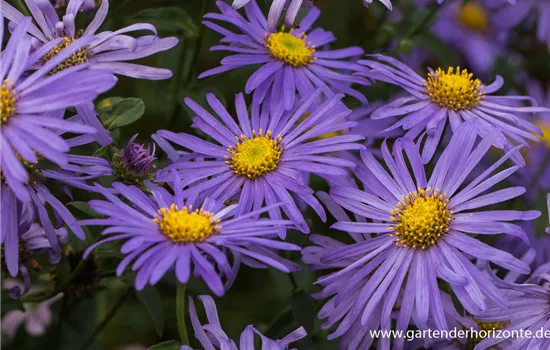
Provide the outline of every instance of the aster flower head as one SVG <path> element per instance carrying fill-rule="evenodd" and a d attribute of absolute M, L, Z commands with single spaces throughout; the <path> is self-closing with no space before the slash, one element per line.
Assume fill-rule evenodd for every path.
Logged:
<path fill-rule="evenodd" d="M 102 0 L 94 18 L 87 28 L 81 30 L 76 26 L 75 19 L 79 11 L 86 6 L 83 0 L 70 0 L 67 5 L 65 14 L 60 20 L 53 5 L 47 1 L 25 0 L 28 8 L 32 14 L 37 26 L 31 23 L 27 32 L 33 39 L 33 45 L 41 49 L 41 55 L 37 57 L 33 65 L 38 67 L 42 64 L 47 64 L 65 48 L 76 41 L 84 41 L 78 50 L 60 60 L 56 60 L 57 64 L 49 66 L 48 74 L 54 74 L 79 64 L 88 63 L 86 68 L 96 70 L 106 69 L 118 74 L 141 79 L 157 80 L 170 78 L 172 74 L 170 70 L 150 67 L 125 62 L 141 58 L 172 48 L 178 43 L 178 39 L 174 37 L 158 39 L 155 27 L 149 24 L 143 23 L 134 24 L 118 30 L 97 33 L 99 28 L 106 19 L 109 7 L 109 0 Z M 92 126 L 98 131 L 93 137 L 103 146 L 109 144 L 112 140 L 98 118 L 90 99 L 81 105 L 75 103 L 76 108 L 84 123 Z M 20 23 L 24 17 L 20 12 L 8 3 L 2 0 L 0 12 L 13 23 Z M 125 34 L 141 30 L 148 30 L 154 35 L 146 35 L 135 39 Z"/>
<path fill-rule="evenodd" d="M 306 332 L 304 328 L 300 327 L 282 339 L 278 340 L 273 340 L 265 336 L 257 330 L 254 326 L 250 325 L 241 333 L 239 345 L 229 338 L 223 330 L 219 320 L 216 306 L 214 301 L 210 296 L 202 295 L 197 298 L 203 303 L 208 321 L 208 323 L 203 325 L 199 319 L 193 299 L 189 296 L 189 309 L 192 325 L 197 339 L 203 347 L 205 349 L 247 350 L 255 348 L 254 339 L 255 335 L 259 335 L 261 339 L 262 349 L 279 350 L 291 350 L 289 347 L 291 343 L 298 341 L 306 336 Z M 184 345 L 180 350 L 193 350 L 191 347 Z"/>
<path fill-rule="evenodd" d="M 302 181 L 302 174 L 315 174 L 325 178 L 346 175 L 345 167 L 355 167 L 355 162 L 336 158 L 331 152 L 364 149 L 362 145 L 354 143 L 364 138 L 358 135 L 338 133 L 352 127 L 357 123 L 343 120 L 351 112 L 341 101 L 342 95 L 329 96 L 320 106 L 315 103 L 321 96 L 321 90 L 317 90 L 288 113 L 279 118 L 270 115 L 268 111 L 259 112 L 258 108 L 252 108 L 250 118 L 242 94 L 238 94 L 235 100 L 238 124 L 213 94 L 207 95 L 208 103 L 221 120 L 217 119 L 191 99 L 187 98 L 186 103 L 197 115 L 194 120 L 194 126 L 214 139 L 210 143 L 192 135 L 161 130 L 156 135 L 192 151 L 167 169 L 175 168 L 180 172 L 183 186 L 190 186 L 189 192 L 217 199 L 238 201 L 241 213 L 259 209 L 264 201 L 268 206 L 283 202 L 282 210 L 302 232 L 308 232 L 308 227 L 292 196 L 296 196 L 314 209 L 321 219 L 325 220 L 324 210 L 313 194 L 313 190 Z M 274 207 L 269 210 L 270 218 L 277 220 L 282 218 L 280 208 Z M 157 181 L 170 181 L 170 173 L 166 171 L 157 175 Z"/>
<path fill-rule="evenodd" d="M 22 253 L 27 248 L 33 250 L 48 248 L 50 261 L 55 261 L 60 251 L 60 245 L 67 243 L 67 231 L 62 226 L 66 225 L 76 237 L 84 241 L 85 235 L 82 229 L 72 214 L 59 199 L 55 197 L 44 184 L 39 172 L 31 174 L 33 181 L 25 185 L 24 191 L 32 198 L 28 204 L 20 201 L 9 186 L 3 183 L 1 185 L 1 196 L 0 219 L 2 223 L 1 236 L 8 272 L 13 276 L 17 275 L 20 265 L 20 256 L 26 255 Z M 41 228 L 39 232 L 45 234 L 25 234 L 36 220 L 40 222 Z"/>
<path fill-rule="evenodd" d="M 245 89 L 246 94 L 253 93 L 253 104 L 257 105 L 264 101 L 270 105 L 276 115 L 293 107 L 296 95 L 305 98 L 315 91 L 317 87 L 330 87 L 333 91 L 347 94 L 366 104 L 366 100 L 363 95 L 349 86 L 352 83 L 368 84 L 362 77 L 352 76 L 349 72 L 359 67 L 348 59 L 358 57 L 364 53 L 360 47 L 352 47 L 336 50 L 324 50 L 322 47 L 336 40 L 333 34 L 320 28 L 312 29 L 313 22 L 321 15 L 319 9 L 313 7 L 303 19 L 299 28 L 288 29 L 283 28 L 279 31 L 268 30 L 266 20 L 255 0 L 251 0 L 245 7 L 246 18 L 221 1 L 216 3 L 222 14 L 214 13 L 206 14 L 203 24 L 224 36 L 220 43 L 229 44 L 213 46 L 210 50 L 220 50 L 237 53 L 222 59 L 221 66 L 209 70 L 198 76 L 202 78 L 250 65 L 262 65 L 248 79 Z M 237 34 L 209 20 L 223 21 L 233 25 L 239 30 Z"/>
<path fill-rule="evenodd" d="M 143 191 L 134 186 L 129 186 L 119 183 L 112 184 L 120 198 L 106 190 L 100 190 L 106 200 L 94 200 L 89 202 L 90 207 L 108 218 L 85 220 L 81 221 L 81 225 L 96 225 L 107 226 L 102 235 L 110 236 L 89 247 L 85 253 L 85 258 L 98 246 L 111 241 L 125 241 L 121 248 L 121 252 L 126 255 L 117 268 L 118 277 L 133 260 L 132 270 L 137 271 L 135 286 L 140 291 L 147 283 L 154 285 L 170 270 L 174 270 L 179 283 L 187 283 L 192 276 L 202 279 L 216 295 L 221 296 L 225 291 L 223 279 L 227 287 L 231 284 L 241 263 L 257 268 L 274 267 L 285 272 L 298 270 L 299 266 L 277 255 L 277 250 L 301 250 L 298 246 L 273 239 L 278 227 L 287 227 L 291 222 L 284 220 L 256 219 L 260 215 L 271 208 L 267 207 L 241 215 L 237 215 L 237 205 L 227 206 L 210 199 L 200 202 L 193 198 L 185 197 L 181 190 L 179 177 L 173 171 L 173 182 L 175 186 L 175 194 L 171 194 L 162 187 L 149 186 L 153 199 L 149 198 Z M 233 266 L 229 261 L 232 256 Z"/>
<path fill-rule="evenodd" d="M 543 336 L 550 331 L 550 264 L 545 264 L 538 269 L 536 273 L 523 284 L 509 282 L 497 281 L 499 285 L 507 294 L 510 301 L 510 308 L 503 308 L 494 304 L 478 317 L 481 321 L 506 325 L 501 336 L 492 336 L 486 338 L 476 345 L 475 350 L 482 350 L 495 348 L 540 349 L 550 348 L 550 338 Z M 504 336 L 521 330 L 525 333 L 530 330 L 532 336 L 504 338 Z M 537 337 L 536 334 L 543 334 Z"/>
<path fill-rule="evenodd" d="M 2 65 L 0 69 L 1 93 L 1 158 L 2 182 L 8 184 L 19 199 L 27 204 L 31 199 L 24 186 L 33 180 L 29 177 L 29 169 L 43 157 L 62 166 L 67 163 L 66 153 L 71 146 L 59 135 L 64 132 L 76 134 L 93 134 L 98 130 L 83 124 L 62 119 L 53 112 L 58 111 L 64 113 L 66 108 L 84 103 L 89 103 L 99 94 L 109 89 L 116 83 L 116 78 L 107 70 L 85 70 L 90 66 L 90 62 L 71 67 L 58 74 L 47 75 L 53 68 L 75 53 L 92 40 L 92 36 L 79 39 L 61 51 L 39 69 L 30 74 L 25 73 L 47 52 L 60 42 L 57 38 L 31 53 L 31 40 L 26 34 L 31 25 L 28 16 L 17 25 L 2 54 Z"/>
<path fill-rule="evenodd" d="M 138 144 L 134 142 L 138 135 L 136 134 L 131 138 L 126 147 L 120 150 L 120 154 L 114 156 L 113 160 L 114 172 L 116 176 L 129 182 L 140 183 L 150 174 L 154 167 L 155 153 L 155 145 L 149 146 Z"/>
<path fill-rule="evenodd" d="M 155 53 L 167 50 L 175 46 L 178 42 L 176 37 L 158 38 L 155 27 L 151 24 L 141 23 L 131 25 L 113 32 L 97 32 L 105 20 L 109 9 L 109 0 L 101 0 L 101 4 L 94 18 L 87 28 L 81 30 L 76 27 L 75 19 L 84 2 L 83 0 L 70 0 L 67 6 L 65 15 L 60 19 L 51 3 L 46 1 L 26 0 L 25 1 L 38 26 L 31 24 L 28 33 L 39 42 L 38 46 L 43 45 L 55 39 L 63 39 L 44 55 L 40 56 L 46 62 L 57 54 L 61 50 L 79 38 L 94 36 L 93 40 L 88 41 L 80 50 L 59 65 L 54 66 L 54 72 L 60 71 L 78 63 L 92 61 L 91 69 L 108 69 L 117 74 L 143 79 L 151 79 L 155 80 L 171 78 L 172 74 L 170 70 L 149 67 L 124 62 L 149 56 Z M 23 15 L 9 4 L 2 0 L 2 12 L 4 16 L 14 23 L 18 23 L 23 19 Z M 123 34 L 141 30 L 150 31 L 153 35 L 144 36 L 133 38 Z"/>
<path fill-rule="evenodd" d="M 502 133 L 495 141 L 494 146 L 505 151 L 512 149 L 517 144 L 527 145 L 528 141 L 538 141 L 542 131 L 534 124 L 525 119 L 532 113 L 549 112 L 548 108 L 537 107 L 530 96 L 495 96 L 491 94 L 500 89 L 504 82 L 499 75 L 492 84 L 486 85 L 465 69 L 458 67 L 450 67 L 446 70 L 439 68 L 435 71 L 430 70 L 425 79 L 396 59 L 381 55 L 374 55 L 379 60 L 363 60 L 358 62 L 368 68 L 360 73 L 371 78 L 399 86 L 409 94 L 397 99 L 380 108 L 372 114 L 373 120 L 397 116 L 401 118 L 387 130 L 402 128 L 407 131 L 406 137 L 414 139 L 425 131 L 428 135 L 422 151 L 422 158 L 425 163 L 429 162 L 434 154 L 448 122 L 451 132 L 455 132 L 461 124 L 470 119 L 476 120 L 478 125 L 476 131 L 481 138 L 498 128 L 502 128 Z M 511 155 L 517 164 L 526 164 L 520 153 Z M 527 104 L 519 107 L 518 102 Z"/>
<path fill-rule="evenodd" d="M 322 316 L 328 318 L 325 324 L 327 328 L 339 323 L 338 329 L 329 337 L 334 338 L 351 333 L 359 343 L 369 334 L 362 333 L 353 325 L 390 329 L 392 310 L 398 308 L 397 329 L 406 330 L 411 320 L 421 329 L 431 318 L 437 329 L 448 329 L 438 281 L 446 282 L 466 311 L 475 316 L 486 309 L 488 300 L 504 307 L 508 305 L 506 297 L 498 289 L 487 274 L 481 271 L 470 261 L 470 257 L 487 260 L 514 272 L 529 273 L 529 266 L 508 253 L 489 246 L 469 234 L 485 235 L 508 234 L 528 240 L 521 227 L 507 221 L 534 219 L 541 214 L 536 211 L 491 210 L 485 211 L 478 209 L 519 196 L 526 191 L 519 186 L 488 192 L 495 185 L 517 170 L 517 165 L 493 174 L 520 146 L 509 152 L 471 181 L 465 180 L 500 135 L 500 130 L 493 131 L 476 145 L 478 123 L 472 119 L 460 126 L 437 162 L 431 176 L 427 177 L 417 145 L 405 138 L 395 141 L 391 154 L 385 142 L 382 146 L 382 154 L 389 172 L 365 149 L 361 155 L 366 166 L 356 168 L 356 174 L 369 192 L 346 186 L 334 186 L 330 192 L 335 202 L 360 217 L 355 220 L 338 221 L 332 228 L 356 234 L 362 241 L 332 249 L 318 257 L 321 264 L 342 267 L 315 282 L 324 288 L 321 295 L 332 298 L 325 306 Z M 396 339 L 397 349 L 403 346 L 403 339 Z M 377 234 L 376 238 L 368 239 L 364 234 Z"/>
<path fill-rule="evenodd" d="M 447 1 L 438 12 L 439 16 L 433 27 L 433 32 L 443 40 L 448 43 L 461 53 L 466 59 L 470 68 L 477 73 L 482 73 L 490 71 L 496 58 L 501 55 L 504 49 L 508 31 L 510 27 L 501 17 L 499 13 L 502 9 L 515 7 L 510 5 L 504 0 L 474 0 L 463 3 L 459 1 Z"/>

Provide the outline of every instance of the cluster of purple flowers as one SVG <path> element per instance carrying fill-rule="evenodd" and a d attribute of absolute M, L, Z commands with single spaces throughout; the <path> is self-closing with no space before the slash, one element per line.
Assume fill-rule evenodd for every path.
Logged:
<path fill-rule="evenodd" d="M 313 26 L 321 11 L 306 0 L 273 0 L 267 19 L 255 0 L 234 0 L 233 7 L 218 0 L 218 12 L 205 14 L 203 24 L 224 37 L 211 50 L 230 52 L 217 66 L 202 73 L 200 79 L 251 65 L 257 68 L 229 108 L 213 94 L 206 94 L 207 106 L 185 97 L 184 102 L 195 115 L 192 126 L 197 135 L 160 129 L 152 135 L 155 145 L 138 144 L 136 135 L 110 157 L 79 155 L 71 149 L 96 142 L 105 148 L 113 141 L 109 131 L 100 120 L 93 101 L 116 85 L 118 75 L 150 80 L 169 79 L 172 71 L 125 62 L 174 48 L 177 38 L 159 38 L 154 26 L 142 22 L 113 31 L 98 31 L 108 15 L 109 1 L 101 0 L 92 22 L 85 28 L 78 28 L 75 19 L 79 12 L 93 10 L 96 5 L 80 0 L 52 4 L 43 0 L 25 0 L 31 19 L 1 0 L 2 25 L 7 18 L 11 32 L 1 56 L 1 239 L 6 270 L 13 277 L 21 276 L 25 283 L 11 287 L 9 294 L 17 299 L 29 291 L 35 254 L 47 252 L 51 263 L 58 262 L 71 233 L 83 241 L 90 226 L 101 226 L 103 238 L 85 249 L 84 260 L 100 246 L 116 242 L 123 257 L 116 270 L 117 277 L 132 269 L 137 290 L 156 284 L 166 275 L 173 275 L 179 284 L 201 279 L 216 296 L 223 297 L 237 277 L 241 264 L 257 269 L 274 268 L 289 274 L 302 269 L 287 253 L 301 251 L 301 263 L 318 272 L 316 299 L 326 299 L 318 314 L 324 329 L 346 349 L 404 349 L 405 338 L 375 338 L 372 331 L 485 326 L 496 321 L 505 329 L 550 329 L 550 266 L 550 239 L 529 224 L 542 214 L 536 210 L 503 210 L 499 204 L 512 201 L 532 208 L 538 193 L 544 193 L 550 211 L 549 93 L 536 83 L 529 84 L 528 95 L 497 95 L 505 80 L 499 76 L 486 85 L 476 74 L 486 74 L 512 25 L 538 23 L 537 38 L 550 46 L 550 4 L 543 0 L 509 4 L 505 1 L 445 1 L 433 30 L 464 54 L 471 70 L 458 67 L 438 67 L 418 73 L 401 61 L 387 55 L 365 55 L 361 47 L 329 49 L 336 38 L 332 32 Z M 196 338 L 205 349 L 253 349 L 256 334 L 265 349 L 285 349 L 307 335 L 302 326 L 279 341 L 268 338 L 252 325 L 243 330 L 239 346 L 223 332 L 212 297 L 200 296 L 209 324 L 201 324 L 191 297 L 189 311 Z M 77 220 L 54 189 L 52 182 L 71 196 L 71 187 L 99 196 L 87 204 L 99 217 Z M 329 221 L 325 208 L 335 219 L 330 236 L 311 234 L 311 245 L 303 248 L 285 240 L 291 230 L 309 233 L 308 208 L 323 222 Z M 512 348 L 547 349 L 548 339 L 503 339 L 490 337 L 476 342 L 476 350 L 502 343 Z M 362 87 L 383 82 L 401 89 L 389 102 L 368 103 Z M 324 180 L 329 192 L 314 192 L 313 177 Z M 157 146 L 169 156 L 170 164 L 159 168 Z M 344 103 L 346 94 L 362 105 L 352 110 Z M 10 316 L 20 323 L 29 316 L 21 312 Z M 302 4 L 307 13 L 299 23 L 295 22 Z M 443 348 L 456 345 L 451 338 L 437 344 Z M 134 37 L 126 34 L 146 30 L 149 35 Z M 67 7 L 61 19 L 55 9 Z M 391 1 L 380 0 L 390 10 Z M 278 25 L 285 9 L 284 25 Z"/>

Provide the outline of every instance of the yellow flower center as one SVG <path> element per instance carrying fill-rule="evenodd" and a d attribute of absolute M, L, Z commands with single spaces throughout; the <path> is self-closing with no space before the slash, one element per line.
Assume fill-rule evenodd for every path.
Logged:
<path fill-rule="evenodd" d="M 345 134 L 347 130 L 336 130 L 338 131 L 334 131 L 323 134 L 319 136 L 314 137 L 308 142 L 312 142 L 314 141 L 327 139 Z M 308 111 L 307 111 L 299 118 L 295 125 L 297 126 L 303 122 L 307 120 L 307 118 L 312 114 Z M 314 127 L 311 127 L 306 130 L 308 131 L 310 130 Z M 336 123 L 342 122 L 345 120 L 340 120 Z"/>
<path fill-rule="evenodd" d="M 459 11 L 458 15 L 460 20 L 463 25 L 472 30 L 480 32 L 484 32 L 488 26 L 488 14 L 481 5 L 474 1 L 470 1 L 463 5 Z"/>
<path fill-rule="evenodd" d="M 452 213 L 448 208 L 448 200 L 446 194 L 428 187 L 427 189 L 420 189 L 402 196 L 402 202 L 398 202 L 392 213 L 391 219 L 395 226 L 390 227 L 390 230 L 395 231 L 391 235 L 397 237 L 395 243 L 400 246 L 425 249 L 435 244 L 444 234 L 448 232 Z"/>
<path fill-rule="evenodd" d="M 469 339 L 469 344 L 472 348 L 479 343 L 484 339 L 490 336 L 494 336 L 497 330 L 501 330 L 507 327 L 511 323 L 510 321 L 502 322 L 482 322 L 474 319 L 479 328 L 485 334 L 478 334 L 478 337 L 476 338 Z M 480 335 L 486 335 L 483 337 Z M 493 350 L 493 347 L 489 348 Z"/>
<path fill-rule="evenodd" d="M 52 75 L 67 68 L 81 64 L 82 64 L 88 61 L 89 51 L 86 46 L 79 49 L 49 72 L 50 75 Z M 42 58 L 43 62 L 47 62 L 73 43 L 76 39 L 69 37 L 64 37 L 61 43 L 56 46 L 47 53 Z"/>
<path fill-rule="evenodd" d="M 449 67 L 446 73 L 440 67 L 434 72 L 430 72 L 425 82 L 427 89 L 427 93 L 433 102 L 441 106 L 455 111 L 472 109 L 480 104 L 483 94 L 481 91 L 481 82 L 477 79 L 472 78 L 473 74 L 464 69 Z"/>
<path fill-rule="evenodd" d="M 269 34 L 266 38 L 266 47 L 273 57 L 283 61 L 286 63 L 295 67 L 307 65 L 314 61 L 313 53 L 315 52 L 315 47 L 310 44 L 312 43 L 306 43 L 307 36 L 303 33 L 296 36 L 292 34 L 293 30 L 289 32 L 281 32 Z"/>
<path fill-rule="evenodd" d="M 0 100 L 0 104 L 1 126 L 8 122 L 9 119 L 15 114 L 16 106 L 16 94 L 13 88 L 14 88 L 13 84 L 9 83 L 7 79 L 5 79 L 2 84 L 0 90 L 1 97 Z"/>
<path fill-rule="evenodd" d="M 231 159 L 226 162 L 236 174 L 246 176 L 252 179 L 263 175 L 275 169 L 279 163 L 282 152 L 282 137 L 272 138 L 272 131 L 268 131 L 264 137 L 263 132 L 260 128 L 258 136 L 255 130 L 252 131 L 253 136 L 250 140 L 244 135 L 237 139 L 238 143 L 234 146 L 227 148 L 231 155 L 226 157 Z"/>
<path fill-rule="evenodd" d="M 542 130 L 543 134 L 543 136 L 541 137 L 539 136 L 544 143 L 550 148 L 550 122 L 540 121 L 534 123 Z"/>
<path fill-rule="evenodd" d="M 218 225 L 221 220 L 212 220 L 213 213 L 198 209 L 193 211 L 191 206 L 180 209 L 174 203 L 168 208 L 162 208 L 158 210 L 158 217 L 152 220 L 159 225 L 160 231 L 175 243 L 186 243 L 201 242 L 211 236 L 222 227 Z"/>

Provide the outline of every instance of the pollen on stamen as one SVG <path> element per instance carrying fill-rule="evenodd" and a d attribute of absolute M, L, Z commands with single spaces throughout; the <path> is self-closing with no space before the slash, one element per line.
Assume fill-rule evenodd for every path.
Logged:
<path fill-rule="evenodd" d="M 15 115 L 16 107 L 16 94 L 13 83 L 10 83 L 6 78 L 2 84 L 0 90 L 0 104 L 1 126 L 7 123 L 9 119 Z"/>
<path fill-rule="evenodd" d="M 74 66 L 85 63 L 89 60 L 89 51 L 87 47 L 82 47 L 66 59 L 59 64 L 47 74 L 51 75 L 68 68 Z M 42 59 L 44 63 L 50 60 L 58 54 L 64 49 L 70 46 L 75 40 L 74 38 L 70 37 L 64 37 L 60 44 L 56 46 L 44 55 Z"/>
<path fill-rule="evenodd" d="M 395 244 L 399 246 L 410 247 L 417 249 L 425 249 L 433 245 L 448 232 L 453 212 L 448 209 L 449 200 L 445 194 L 429 187 L 425 189 L 418 188 L 418 191 L 410 192 L 402 197 L 402 202 L 398 202 L 390 218 L 393 224 L 390 228 L 392 232 L 391 235 L 396 237 Z"/>
<path fill-rule="evenodd" d="M 200 209 L 192 210 L 192 206 L 180 208 L 173 203 L 169 208 L 162 208 L 158 210 L 158 216 L 152 220 L 157 223 L 161 232 L 175 243 L 187 243 L 202 242 L 217 232 L 221 228 L 219 219 L 213 220 L 213 213 Z"/>
<path fill-rule="evenodd" d="M 282 153 L 282 139 L 280 136 L 273 138 L 270 130 L 264 135 L 261 129 L 258 134 L 254 129 L 252 132 L 252 138 L 247 138 L 244 134 L 237 138 L 236 146 L 232 146 L 227 149 L 230 154 L 226 162 L 235 173 L 239 175 L 246 176 L 251 179 L 256 178 L 276 169 L 279 163 Z"/>
<path fill-rule="evenodd" d="M 313 55 L 315 51 L 315 47 L 311 43 L 307 42 L 307 36 L 303 33 L 296 35 L 292 35 L 294 29 L 290 30 L 290 32 L 284 32 L 284 27 L 282 31 L 266 35 L 266 47 L 273 57 L 293 66 L 293 67 L 304 66 L 314 62 L 315 58 Z"/>
<path fill-rule="evenodd" d="M 472 109 L 480 104 L 484 95 L 481 90 L 482 86 L 481 82 L 477 79 L 473 79 L 473 74 L 459 67 L 449 67 L 447 72 L 439 68 L 434 72 L 430 72 L 425 81 L 428 95 L 432 101 L 440 106 L 456 111 Z"/>

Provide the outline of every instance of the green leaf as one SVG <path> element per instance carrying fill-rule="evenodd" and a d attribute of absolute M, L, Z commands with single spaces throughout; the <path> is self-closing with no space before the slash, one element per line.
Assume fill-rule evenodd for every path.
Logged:
<path fill-rule="evenodd" d="M 291 301 L 292 309 L 294 317 L 298 324 L 304 327 L 308 334 L 311 334 L 314 328 L 314 324 L 316 316 L 316 311 L 313 299 L 308 293 L 303 290 L 300 290 L 295 292 L 292 296 Z"/>
<path fill-rule="evenodd" d="M 116 249 L 111 246 L 100 246 L 94 250 L 94 257 L 100 259 L 110 258 L 114 258 L 123 259 L 124 255 L 120 252 L 120 246 Z"/>
<path fill-rule="evenodd" d="M 142 117 L 145 110 L 145 106 L 143 100 L 136 98 L 124 98 L 126 99 L 117 100 L 110 110 L 107 109 L 100 113 L 100 117 L 105 127 L 110 130 L 113 130 L 120 127 L 128 125 L 136 121 Z"/>
<path fill-rule="evenodd" d="M 8 290 L 3 290 L 1 294 L 1 313 L 3 314 L 10 311 L 19 310 L 23 311 L 24 310 L 22 304 L 18 299 L 14 299 L 9 296 Z"/>
<path fill-rule="evenodd" d="M 102 216 L 91 208 L 89 206 L 86 202 L 78 201 L 74 201 L 67 204 L 67 205 L 75 208 L 90 217 L 100 217 Z"/>
<path fill-rule="evenodd" d="M 180 343 L 174 340 L 169 340 L 171 341 L 166 341 L 152 346 L 147 349 L 148 350 L 179 350 L 181 346 L 181 344 Z"/>
<path fill-rule="evenodd" d="M 186 39 L 191 39 L 199 36 L 199 28 L 196 22 L 192 18 L 184 9 L 177 7 L 160 7 L 158 8 L 151 8 L 143 10 L 130 17 L 130 21 L 134 23 L 140 22 L 144 22 L 152 24 L 160 31 L 167 33 L 180 34 L 184 35 Z"/>
<path fill-rule="evenodd" d="M 157 334 L 160 338 L 162 336 L 164 327 L 164 316 L 163 307 L 160 296 L 158 292 L 155 287 L 151 286 L 147 286 L 141 291 L 136 291 L 136 294 L 139 300 L 145 305 L 149 312 L 151 316 Z M 162 347 L 158 349 L 172 349 L 169 347 L 166 348 Z M 165 343 L 161 343 L 154 346 L 158 346 Z"/>

